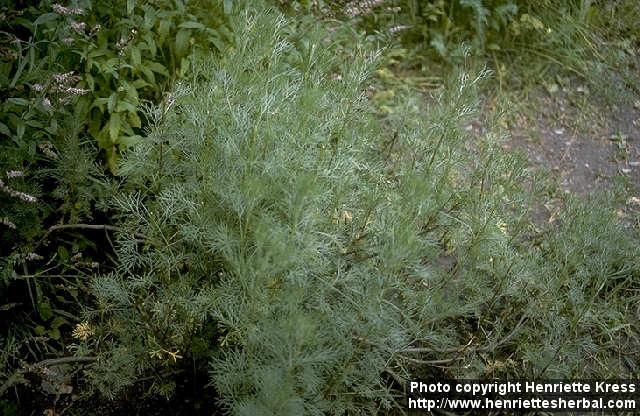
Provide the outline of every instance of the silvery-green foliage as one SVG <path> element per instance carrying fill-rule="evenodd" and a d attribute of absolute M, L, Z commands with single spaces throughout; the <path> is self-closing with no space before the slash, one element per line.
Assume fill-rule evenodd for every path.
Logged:
<path fill-rule="evenodd" d="M 403 379 L 436 374 L 433 365 L 448 364 L 448 376 L 485 377 L 503 360 L 516 363 L 501 367 L 504 374 L 538 375 L 553 348 L 538 348 L 540 335 L 557 336 L 572 314 L 551 321 L 545 305 L 548 286 L 541 276 L 550 257 L 545 251 L 522 243 L 532 229 L 527 220 L 529 200 L 522 188 L 529 176 L 517 158 L 503 154 L 495 134 L 469 142 L 458 127 L 474 112 L 474 88 L 484 75 L 455 77 L 429 105 L 409 97 L 383 129 L 365 95 L 376 54 L 354 47 L 350 61 L 341 60 L 327 34 L 305 22 L 293 33 L 291 24 L 274 12 L 249 10 L 234 17 L 235 46 L 216 59 L 206 56 L 193 60 L 194 71 L 161 108 L 152 111 L 155 122 L 146 139 L 123 158 L 119 173 L 126 179 L 117 202 L 122 230 L 117 241 L 120 269 L 93 280 L 99 308 L 89 317 L 98 329 L 100 359 L 90 374 L 102 390 L 116 390 L 152 374 L 166 386 L 159 369 L 169 370 L 191 353 L 193 336 L 213 322 L 219 330 L 210 342 L 212 382 L 226 411 L 234 415 L 370 414 L 402 404 Z M 567 361 L 551 367 L 564 376 L 594 374 L 583 365 L 588 349 L 572 349 Z M 126 365 L 128 377 L 113 378 Z M 584 334 L 572 338 L 584 345 Z"/>

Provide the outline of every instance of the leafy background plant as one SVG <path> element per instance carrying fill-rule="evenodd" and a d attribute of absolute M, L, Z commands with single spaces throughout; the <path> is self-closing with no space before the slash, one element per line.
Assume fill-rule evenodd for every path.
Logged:
<path fill-rule="evenodd" d="M 638 85 L 632 68 L 638 68 L 638 63 L 633 50 L 639 39 L 638 31 L 627 23 L 630 16 L 637 16 L 639 11 L 636 2 L 563 1 L 547 0 L 534 2 L 514 0 L 463 0 L 449 1 L 385 0 L 319 3 L 318 7 L 325 15 L 346 19 L 371 35 L 387 41 L 395 41 L 398 46 L 399 62 L 403 68 L 439 75 L 462 63 L 470 50 L 481 65 L 493 67 L 500 82 L 511 87 L 520 88 L 546 81 L 559 74 L 570 74 L 587 81 L 596 94 L 613 97 L 612 101 L 629 98 L 638 91 Z M 616 83 L 619 94 L 602 89 L 602 79 Z M 443 63 L 444 67 L 438 71 L 434 61 Z M 617 78 L 622 74 L 623 80 Z"/>
<path fill-rule="evenodd" d="M 4 362 L 6 370 L 53 355 L 65 354 L 69 338 L 60 336 L 75 326 L 82 305 L 89 302 L 85 276 L 100 267 L 108 268 L 112 259 L 103 248 L 110 245 L 109 237 L 85 227 L 83 223 L 108 221 L 108 202 L 113 188 L 113 177 L 103 171 L 104 164 L 114 169 L 120 151 L 137 139 L 148 123 L 139 116 L 141 104 L 170 99 L 162 94 L 169 84 L 188 70 L 183 64 L 187 55 L 198 48 L 209 51 L 222 45 L 229 33 L 224 24 L 231 3 L 191 2 L 76 2 L 66 5 L 44 1 L 30 4 L 8 2 L 3 4 L 0 120 L 0 168 L 3 173 L 0 199 L 2 274 L 2 313 L 9 326 L 3 336 L 10 345 L 19 346 Z M 2 394 L 12 384 L 2 385 Z M 198 22 L 202 17 L 208 26 Z"/>

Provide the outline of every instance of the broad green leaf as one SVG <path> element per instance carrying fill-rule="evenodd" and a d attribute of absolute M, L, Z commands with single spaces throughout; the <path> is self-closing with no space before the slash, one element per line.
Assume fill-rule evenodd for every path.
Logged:
<path fill-rule="evenodd" d="M 121 121 L 119 113 L 113 113 L 110 117 L 108 124 L 109 137 L 113 143 L 116 143 L 118 138 L 121 126 Z"/>
<path fill-rule="evenodd" d="M 520 20 L 523 23 L 527 23 L 532 27 L 537 30 L 541 30 L 545 28 L 545 26 L 543 22 L 535 16 L 530 15 L 530 14 L 525 13 L 521 15 Z"/>
<path fill-rule="evenodd" d="M 128 120 L 131 126 L 135 128 L 141 128 L 141 120 L 138 115 L 137 112 L 133 111 L 128 113 Z"/>
<path fill-rule="evenodd" d="M 17 137 L 21 139 L 24 135 L 26 127 L 26 125 L 23 120 L 19 119 L 18 118 L 17 125 L 17 130 L 16 128 Z"/>
<path fill-rule="evenodd" d="M 109 58 L 104 64 L 105 68 L 111 70 L 112 70 L 116 67 L 120 66 L 121 60 L 121 58 L 119 57 L 112 57 L 114 58 Z"/>
<path fill-rule="evenodd" d="M 214 47 L 219 51 L 223 51 L 224 49 L 224 43 L 217 38 L 215 37 L 211 37 L 210 40 Z"/>
<path fill-rule="evenodd" d="M 92 75 L 88 73 L 86 74 L 85 75 L 85 80 L 90 90 L 93 91 L 95 90 L 95 81 Z"/>
<path fill-rule="evenodd" d="M 53 328 L 58 328 L 61 326 L 69 323 L 67 320 L 60 316 L 58 316 L 52 321 L 51 326 Z M 61 301 L 64 301 L 64 297 L 63 300 Z"/>
<path fill-rule="evenodd" d="M 188 29 L 201 29 L 199 30 L 206 29 L 204 25 L 196 21 L 190 21 L 182 23 L 177 27 L 181 28 Z"/>
<path fill-rule="evenodd" d="M 125 114 L 123 114 L 121 120 L 121 133 L 124 133 L 120 136 L 129 136 L 134 135 L 133 129 L 129 123 L 127 118 Z"/>
<path fill-rule="evenodd" d="M 440 56 L 444 57 L 447 53 L 447 49 L 445 44 L 445 40 L 441 33 L 433 33 L 432 38 L 430 42 L 430 46 L 431 46 L 437 51 Z"/>
<path fill-rule="evenodd" d="M 44 124 L 40 121 L 36 120 L 30 120 L 26 121 L 26 123 L 28 126 L 39 129 L 42 128 L 44 128 Z"/>
<path fill-rule="evenodd" d="M 19 18 L 14 18 L 13 24 L 14 22 L 15 26 L 22 26 L 26 28 L 31 32 L 32 32 L 34 27 L 32 22 L 26 18 L 22 17 L 17 17 Z"/>
<path fill-rule="evenodd" d="M 132 63 L 133 67 L 139 67 L 141 63 L 141 55 L 140 50 L 136 47 L 132 47 L 131 50 L 131 55 Z"/>
<path fill-rule="evenodd" d="M 141 8 L 143 12 L 142 15 L 144 15 L 144 28 L 150 30 L 155 24 L 158 19 L 157 18 L 158 13 L 157 9 L 153 6 L 149 4 L 143 4 Z M 153 3 L 148 1 L 145 3 Z"/>
<path fill-rule="evenodd" d="M 137 90 L 131 83 L 124 81 L 123 84 L 123 89 L 126 93 L 126 98 L 128 98 L 132 101 L 137 103 L 139 95 Z"/>
<path fill-rule="evenodd" d="M 155 84 L 155 76 L 152 70 L 146 65 L 145 66 L 141 66 L 139 69 L 144 75 L 147 79 L 147 80 L 151 85 Z"/>
<path fill-rule="evenodd" d="M 99 146 L 103 149 L 108 150 L 112 145 L 106 126 L 104 126 L 106 127 L 99 131 L 99 133 L 94 136 Z"/>
<path fill-rule="evenodd" d="M 175 8 L 177 13 L 180 14 L 184 14 L 185 12 L 185 5 L 183 1 L 179 0 L 175 0 Z"/>
<path fill-rule="evenodd" d="M 19 63 L 15 74 L 9 86 L 11 90 L 15 87 L 27 63 L 27 59 L 19 59 Z"/>
<path fill-rule="evenodd" d="M 175 44 L 175 49 L 177 57 L 181 58 L 187 54 L 189 48 L 190 32 L 188 29 L 180 29 L 176 35 Z"/>
<path fill-rule="evenodd" d="M 58 328 L 54 328 L 48 331 L 49 335 L 52 339 L 56 340 L 60 339 L 61 335 L 60 331 Z"/>
<path fill-rule="evenodd" d="M 50 122 L 49 126 L 45 129 L 48 133 L 53 134 L 57 134 L 58 128 L 58 123 L 55 117 L 52 117 L 50 121 Z"/>
<path fill-rule="evenodd" d="M 108 51 L 104 49 L 95 49 L 91 51 L 90 51 L 87 56 L 91 58 L 95 58 L 103 56 L 108 54 Z"/>
<path fill-rule="evenodd" d="M 135 112 L 136 110 L 136 106 L 129 102 L 125 100 L 121 100 L 116 107 L 116 112 Z"/>
<path fill-rule="evenodd" d="M 227 15 L 231 13 L 233 4 L 232 0 L 224 0 L 223 2 L 224 14 L 228 14 Z"/>
<path fill-rule="evenodd" d="M 29 105 L 29 101 L 26 99 L 22 98 L 18 98 L 12 97 L 14 98 L 8 98 L 7 101 L 8 102 L 18 106 L 27 106 Z"/>
<path fill-rule="evenodd" d="M 224 25 L 221 25 L 217 27 L 218 32 L 222 34 L 223 35 L 223 39 L 231 40 L 234 36 L 232 32 Z"/>
<path fill-rule="evenodd" d="M 6 136 L 10 136 L 11 134 L 11 132 L 7 125 L 1 122 L 0 123 L 0 133 L 6 135 Z"/>
<path fill-rule="evenodd" d="M 156 57 L 157 49 L 156 42 L 151 33 L 149 33 L 145 35 L 146 42 L 147 44 L 152 57 Z"/>
<path fill-rule="evenodd" d="M 164 39 L 168 36 L 172 25 L 171 21 L 167 19 L 164 19 L 159 22 L 158 27 L 158 37 L 160 41 L 160 43 L 163 43 Z"/>
<path fill-rule="evenodd" d="M 91 106 L 91 108 L 95 108 L 93 107 L 100 109 L 101 112 L 104 112 L 104 105 L 108 103 L 109 99 L 107 98 L 101 97 L 95 99 Z"/>
<path fill-rule="evenodd" d="M 135 0 L 127 0 L 127 4 L 126 6 L 127 10 L 127 14 L 130 15 L 133 13 L 135 6 Z"/>
<path fill-rule="evenodd" d="M 61 245 L 57 247 L 57 253 L 60 259 L 64 262 L 68 261 L 70 257 L 68 251 L 64 246 Z"/>
<path fill-rule="evenodd" d="M 137 79 L 131 83 L 132 86 L 138 90 L 150 85 L 149 83 L 142 79 Z"/>
<path fill-rule="evenodd" d="M 130 136 L 120 136 L 118 143 L 121 149 L 122 148 L 126 148 L 131 147 L 138 143 L 143 139 L 141 136 L 137 135 L 132 135 Z"/>
<path fill-rule="evenodd" d="M 222 37 L 219 32 L 212 28 L 207 28 L 206 31 L 209 35 L 208 39 L 215 47 L 217 49 L 221 52 L 224 48 L 224 45 L 222 41 L 221 42 Z"/>
<path fill-rule="evenodd" d="M 58 15 L 57 13 L 47 13 L 40 15 L 33 23 L 34 27 L 35 26 L 51 21 L 52 21 L 57 19 Z"/>
<path fill-rule="evenodd" d="M 118 100 L 117 93 L 115 92 L 111 94 L 108 99 L 107 106 L 108 112 L 110 113 L 114 111 Z"/>
<path fill-rule="evenodd" d="M 97 138 L 100 132 L 102 125 L 101 121 L 102 119 L 102 115 L 103 111 L 101 110 L 99 111 L 91 111 L 89 120 L 88 125 L 88 130 L 91 135 Z"/>
<path fill-rule="evenodd" d="M 137 43 L 136 42 L 136 47 L 141 51 L 148 51 L 149 49 L 149 47 L 146 41 L 141 41 Z"/>
<path fill-rule="evenodd" d="M 47 302 L 40 302 L 38 305 L 38 311 L 41 318 L 46 321 L 46 320 L 50 319 L 53 315 L 52 309 L 50 304 Z"/>
<path fill-rule="evenodd" d="M 146 67 L 152 71 L 160 74 L 166 77 L 169 77 L 170 75 L 167 69 L 163 65 L 158 62 L 150 62 L 144 66 Z"/>

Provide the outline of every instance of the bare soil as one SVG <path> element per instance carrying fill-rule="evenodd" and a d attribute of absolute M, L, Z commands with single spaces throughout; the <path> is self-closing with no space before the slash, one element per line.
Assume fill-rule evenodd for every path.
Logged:
<path fill-rule="evenodd" d="M 613 181 L 617 179 L 624 183 L 631 196 L 637 192 L 640 187 L 640 105 L 621 105 L 610 107 L 600 104 L 586 104 L 578 91 L 564 91 L 553 93 L 539 91 L 530 96 L 530 102 L 526 104 L 528 111 L 516 113 L 511 123 L 507 127 L 511 137 L 505 144 L 506 149 L 520 149 L 526 152 L 533 167 L 550 170 L 563 192 L 585 195 L 598 191 L 603 191 L 612 186 Z"/>

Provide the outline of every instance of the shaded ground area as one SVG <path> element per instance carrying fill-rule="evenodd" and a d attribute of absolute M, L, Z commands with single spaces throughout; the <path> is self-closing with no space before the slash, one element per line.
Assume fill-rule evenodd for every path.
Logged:
<path fill-rule="evenodd" d="M 640 213 L 640 97 L 631 98 L 626 104 L 609 104 L 593 102 L 594 96 L 582 85 L 561 87 L 554 83 L 527 92 L 497 93 L 490 92 L 485 95 L 481 116 L 465 128 L 474 135 L 483 135 L 497 111 L 506 115 L 498 120 L 507 135 L 503 145 L 504 150 L 524 152 L 533 170 L 547 173 L 558 188 L 555 195 L 550 195 L 544 205 L 535 210 L 537 221 L 552 222 L 563 203 L 559 197 L 563 194 L 572 194 L 584 197 L 622 185 L 625 193 L 624 204 L 619 206 L 618 215 L 628 227 L 640 227 L 637 218 Z"/>
<path fill-rule="evenodd" d="M 497 85 L 493 84 L 492 90 L 485 91 L 480 116 L 465 128 L 473 135 L 481 135 L 492 128 L 496 113 L 504 114 L 497 119 L 508 138 L 502 146 L 507 150 L 523 150 L 534 169 L 549 172 L 561 191 L 583 196 L 610 188 L 615 181 L 623 183 L 630 198 L 640 197 L 640 94 L 632 96 L 628 89 L 604 83 L 598 93 L 592 93 L 582 82 L 560 77 L 558 81 L 527 90 L 509 89 L 498 91 Z M 406 84 L 425 92 L 435 89 L 439 85 L 437 77 L 434 82 L 429 83 L 427 78 L 408 72 L 400 71 L 399 76 Z M 427 92 L 427 100 L 432 99 Z"/>
<path fill-rule="evenodd" d="M 549 169 L 557 180 L 561 190 L 582 195 L 607 189 L 618 176 L 626 184 L 628 191 L 634 193 L 640 185 L 640 105 L 630 105 L 610 107 L 584 104 L 580 86 L 577 90 L 553 93 L 547 92 L 539 92 L 531 96 L 529 104 L 536 112 L 531 110 L 516 115 L 507 127 L 511 136 L 505 147 L 525 150 L 533 166 Z"/>

